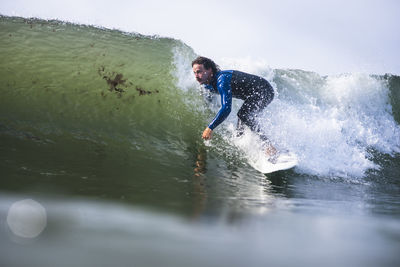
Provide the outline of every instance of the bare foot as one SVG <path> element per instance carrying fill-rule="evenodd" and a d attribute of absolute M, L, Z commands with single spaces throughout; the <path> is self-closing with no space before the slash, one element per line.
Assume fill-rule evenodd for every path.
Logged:
<path fill-rule="evenodd" d="M 279 154 L 276 148 L 274 147 L 270 144 L 266 149 L 266 154 L 268 157 L 268 161 L 269 161 L 274 164 L 276 163 L 278 158 Z"/>
<path fill-rule="evenodd" d="M 267 149 L 266 147 L 266 153 L 268 157 L 271 157 L 275 155 L 276 153 L 277 155 L 277 149 L 271 145 L 268 145 Z"/>

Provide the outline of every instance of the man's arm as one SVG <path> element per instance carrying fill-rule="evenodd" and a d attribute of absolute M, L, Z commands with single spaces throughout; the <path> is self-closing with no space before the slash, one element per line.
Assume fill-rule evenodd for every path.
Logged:
<path fill-rule="evenodd" d="M 231 111 L 232 103 L 232 93 L 231 84 L 230 86 L 232 75 L 227 74 L 223 74 L 218 77 L 217 84 L 217 88 L 221 97 L 221 107 L 219 111 L 216 115 L 212 122 L 209 124 L 208 128 L 212 130 L 213 130 L 227 118 Z"/>

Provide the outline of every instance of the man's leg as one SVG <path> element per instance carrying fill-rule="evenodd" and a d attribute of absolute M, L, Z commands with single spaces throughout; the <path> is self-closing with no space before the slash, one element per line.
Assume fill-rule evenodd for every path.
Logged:
<path fill-rule="evenodd" d="M 245 124 L 242 122 L 240 118 L 239 117 L 237 121 L 236 132 L 236 137 L 239 137 L 243 135 L 244 133 L 245 128 Z"/>
<path fill-rule="evenodd" d="M 237 129 L 240 134 L 243 134 L 244 129 L 244 125 L 250 128 L 250 129 L 254 132 L 261 136 L 259 137 L 266 136 L 261 133 L 260 128 L 257 122 L 257 116 L 264 108 L 267 104 L 266 104 L 258 97 L 249 97 L 249 98 L 245 100 L 243 104 L 239 110 L 237 114 L 238 118 Z"/>
<path fill-rule="evenodd" d="M 255 109 L 255 108 L 251 102 L 252 101 L 245 100 L 245 101 L 239 110 L 237 114 L 238 118 L 236 130 L 237 130 L 237 135 L 238 137 L 243 135 L 246 126 L 250 128 L 252 130 L 255 128 L 256 124 L 254 120 L 254 115 L 253 117 L 252 110 Z"/>
<path fill-rule="evenodd" d="M 268 137 L 261 131 L 259 126 L 256 120 L 257 116 L 271 101 L 271 99 L 267 99 L 263 101 L 258 98 L 254 98 L 250 97 L 251 98 L 246 99 L 239 111 L 237 115 L 238 116 L 237 131 L 237 136 L 241 136 L 244 132 L 244 124 L 248 127 L 259 136 L 263 143 L 265 147 L 267 156 L 271 156 L 277 154 L 277 150 L 272 144 Z"/>

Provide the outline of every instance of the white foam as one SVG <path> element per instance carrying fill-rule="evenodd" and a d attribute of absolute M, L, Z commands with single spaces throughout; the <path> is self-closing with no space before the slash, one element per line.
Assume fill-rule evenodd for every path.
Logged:
<path fill-rule="evenodd" d="M 194 60 L 195 56 L 194 52 L 190 49 L 182 44 L 174 47 L 172 51 L 173 55 L 173 64 L 175 68 L 172 69 L 172 75 L 176 80 L 176 84 L 181 90 L 188 91 L 189 89 L 197 86 L 197 83 L 194 77 L 193 72 L 191 66 L 191 61 Z"/>
<path fill-rule="evenodd" d="M 315 90 L 308 90 L 293 92 L 293 99 L 289 97 L 275 99 L 268 108 L 263 115 L 262 122 L 263 128 L 277 144 L 295 152 L 300 158 L 299 168 L 302 172 L 323 176 L 362 177 L 368 169 L 376 169 L 380 167 L 373 161 L 372 156 L 369 152 L 371 148 L 383 153 L 392 154 L 399 151 L 400 145 L 400 129 L 394 120 L 389 102 L 388 89 L 385 82 L 365 74 L 349 74 L 327 78 L 323 85 Z M 302 81 L 296 79 L 297 86 L 301 88 Z M 297 94 L 303 96 L 303 101 L 298 101 Z"/>

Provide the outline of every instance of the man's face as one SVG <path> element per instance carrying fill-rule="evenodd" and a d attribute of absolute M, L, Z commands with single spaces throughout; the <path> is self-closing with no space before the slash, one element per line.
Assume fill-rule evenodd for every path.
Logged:
<path fill-rule="evenodd" d="M 201 64 L 194 64 L 192 68 L 196 79 L 200 84 L 208 84 L 211 82 L 212 74 L 212 69 L 205 69 L 203 65 Z"/>

